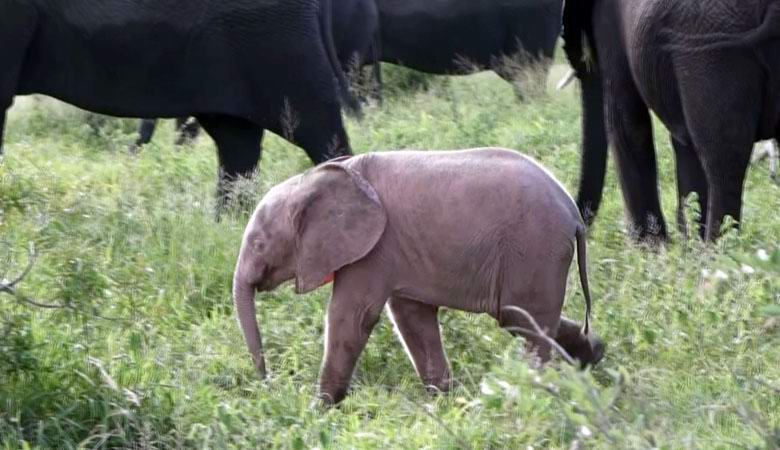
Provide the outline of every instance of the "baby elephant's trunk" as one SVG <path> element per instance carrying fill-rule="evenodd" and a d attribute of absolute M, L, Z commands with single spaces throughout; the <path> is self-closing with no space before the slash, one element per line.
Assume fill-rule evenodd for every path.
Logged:
<path fill-rule="evenodd" d="M 578 225 L 576 233 L 577 255 L 579 274 L 582 287 L 586 303 L 586 313 L 583 330 L 584 335 L 589 335 L 590 329 L 591 299 L 588 281 L 587 270 L 586 233 L 585 225 Z"/>
<path fill-rule="evenodd" d="M 255 366 L 261 378 L 266 378 L 266 369 L 261 337 L 256 318 L 255 295 L 255 286 L 244 279 L 237 270 L 234 278 L 233 289 L 234 301 L 239 323 L 241 327 L 246 343 L 252 357 Z"/>

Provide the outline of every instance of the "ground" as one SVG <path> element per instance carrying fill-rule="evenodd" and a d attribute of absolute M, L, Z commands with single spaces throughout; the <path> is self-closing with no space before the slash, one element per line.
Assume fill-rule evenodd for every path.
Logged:
<path fill-rule="evenodd" d="M 588 237 L 591 288 L 594 298 L 594 327 L 608 345 L 606 359 L 592 371 L 580 373 L 558 360 L 543 371 L 532 370 L 524 357 L 521 340 L 512 338 L 487 317 L 448 311 L 441 316 L 445 344 L 459 387 L 445 396 L 425 392 L 385 316 L 377 326 L 359 364 L 351 393 L 341 407 L 325 411 L 312 403 L 322 352 L 324 310 L 330 287 L 299 297 L 289 285 L 258 297 L 258 318 L 264 335 L 271 378 L 262 382 L 255 374 L 234 316 L 231 295 L 232 274 L 247 214 L 238 212 L 217 223 L 213 219 L 216 160 L 212 141 L 202 136 L 193 147 L 175 148 L 171 124 L 162 125 L 152 144 L 136 155 L 127 154 L 136 122 L 127 120 L 87 121 L 85 113 L 49 100 L 18 98 L 8 120 L 5 159 L 0 165 L 0 278 L 12 278 L 24 268 L 30 243 L 37 255 L 31 274 L 18 285 L 18 297 L 0 293 L 0 446 L 7 448 L 319 448 L 323 449 L 574 448 L 780 448 L 780 255 L 778 251 L 780 193 L 769 177 L 766 163 L 751 168 L 747 183 L 742 230 L 709 247 L 673 233 L 671 244 L 656 251 L 640 247 L 628 240 L 621 196 L 611 162 L 603 207 Z M 551 88 L 565 68 L 556 66 L 546 93 L 519 104 L 508 84 L 488 73 L 431 83 L 430 91 L 389 94 L 383 106 L 368 106 L 362 123 L 349 119 L 348 130 L 356 151 L 504 146 L 535 156 L 574 193 L 579 173 L 579 105 L 574 87 L 558 93 Z M 273 184 L 310 167 L 302 150 L 267 134 L 261 174 L 245 185 L 257 199 Z M 664 213 L 672 225 L 676 206 L 671 148 L 661 125 L 656 125 Z M 571 273 L 565 313 L 581 321 L 585 304 L 576 274 Z M 60 305 L 52 310 L 33 306 L 25 300 Z"/>

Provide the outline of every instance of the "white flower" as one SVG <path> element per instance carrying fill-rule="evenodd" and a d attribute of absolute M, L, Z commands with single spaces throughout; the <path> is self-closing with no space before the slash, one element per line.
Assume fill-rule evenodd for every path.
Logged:
<path fill-rule="evenodd" d="M 579 432 L 579 433 L 582 437 L 587 438 L 591 437 L 593 435 L 592 431 L 586 426 L 584 425 L 580 427 Z"/>
<path fill-rule="evenodd" d="M 516 398 L 519 394 L 518 389 L 507 382 L 502 380 L 500 380 L 496 382 L 504 391 L 507 396 L 508 397 L 512 398 Z"/>
<path fill-rule="evenodd" d="M 495 392 L 488 384 L 483 382 L 480 386 L 480 392 L 484 395 L 486 395 L 491 396 L 495 394 Z"/>
<path fill-rule="evenodd" d="M 714 277 L 721 280 L 726 280 L 728 279 L 728 275 L 723 271 L 719 269 L 714 273 Z"/>
<path fill-rule="evenodd" d="M 741 267 L 742 272 L 749 275 L 755 273 L 755 269 L 752 267 L 748 265 L 744 264 L 742 264 Z"/>
<path fill-rule="evenodd" d="M 356 432 L 354 436 L 360 439 L 374 439 L 377 437 L 376 434 L 369 432 Z"/>
<path fill-rule="evenodd" d="M 759 249 L 757 252 L 757 257 L 762 261 L 767 261 L 769 260 L 769 256 L 765 249 Z"/>

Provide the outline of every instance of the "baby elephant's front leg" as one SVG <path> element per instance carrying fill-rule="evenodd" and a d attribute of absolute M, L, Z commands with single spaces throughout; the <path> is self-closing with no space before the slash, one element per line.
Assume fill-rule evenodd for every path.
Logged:
<path fill-rule="evenodd" d="M 360 290 L 348 292 L 346 287 L 337 280 L 329 306 L 326 322 L 325 354 L 320 376 L 319 398 L 327 406 L 339 403 L 346 395 L 358 359 L 363 350 L 372 331 L 380 316 L 387 298 Z"/>
<path fill-rule="evenodd" d="M 407 351 L 418 374 L 427 387 L 440 391 L 449 391 L 452 382 L 450 369 L 442 343 L 438 318 L 438 307 L 403 298 L 390 298 L 388 306 L 399 338 Z"/>

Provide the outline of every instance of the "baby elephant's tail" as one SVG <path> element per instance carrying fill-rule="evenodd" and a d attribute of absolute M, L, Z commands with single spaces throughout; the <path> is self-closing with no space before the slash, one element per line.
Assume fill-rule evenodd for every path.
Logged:
<path fill-rule="evenodd" d="M 583 330 L 583 334 L 587 336 L 590 331 L 591 299 L 588 281 L 587 268 L 586 234 L 586 229 L 584 224 L 579 224 L 576 233 L 577 259 L 580 279 L 586 303 L 586 312 Z"/>

